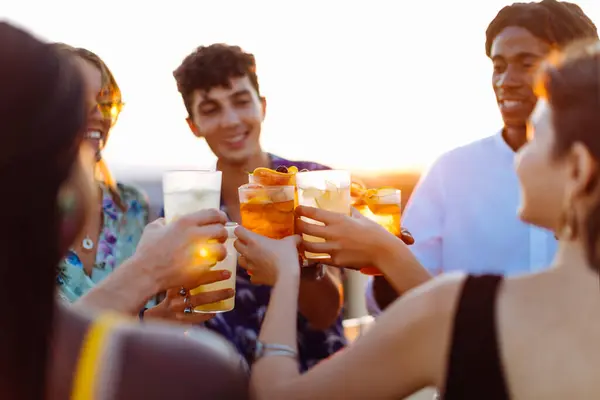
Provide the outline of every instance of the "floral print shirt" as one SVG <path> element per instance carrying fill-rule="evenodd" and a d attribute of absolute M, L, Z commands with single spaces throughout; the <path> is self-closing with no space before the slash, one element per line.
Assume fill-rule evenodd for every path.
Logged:
<path fill-rule="evenodd" d="M 253 363 L 255 345 L 266 310 L 269 303 L 271 288 L 267 286 L 252 284 L 246 271 L 238 265 L 237 272 L 235 303 L 235 308 L 231 311 L 219 314 L 205 323 L 206 327 L 222 335 L 231 342 L 246 359 L 249 364 Z M 333 326 L 326 330 L 316 330 L 311 328 L 308 321 L 298 312 L 297 321 L 297 330 L 300 367 L 300 371 L 304 372 L 322 360 L 327 358 L 345 346 L 347 342 L 343 330 L 341 312 Z M 310 162 L 295 162 L 271 155 L 272 168 L 295 165 L 298 169 L 321 170 L 329 168 L 319 164 Z M 221 201 L 223 211 L 227 212 L 223 203 Z"/>
<path fill-rule="evenodd" d="M 57 279 L 59 297 L 69 302 L 73 302 L 86 293 L 134 253 L 144 228 L 148 222 L 149 216 L 149 204 L 145 195 L 139 190 L 132 186 L 118 183 L 116 188 L 125 207 L 125 211 L 121 210 L 115 202 L 109 190 L 104 184 L 100 183 L 102 191 L 103 224 L 97 242 L 96 261 L 89 277 L 84 270 L 82 262 L 75 251 L 69 250 L 59 267 L 59 273 Z"/>

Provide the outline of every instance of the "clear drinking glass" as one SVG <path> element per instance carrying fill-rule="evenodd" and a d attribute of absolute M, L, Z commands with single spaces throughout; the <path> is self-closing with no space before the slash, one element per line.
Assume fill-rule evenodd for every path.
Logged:
<path fill-rule="evenodd" d="M 349 171 L 337 170 L 324 170 L 318 171 L 299 172 L 296 176 L 296 182 L 298 190 L 298 199 L 300 205 L 315 207 L 329 211 L 350 215 L 351 196 L 350 191 L 351 179 L 351 175 Z M 329 257 L 327 254 L 317 254 L 306 252 L 305 255 L 307 259 L 321 259 Z M 323 242 L 324 239 L 307 235 L 303 235 L 305 240 L 311 242 Z M 320 224 L 321 223 L 304 217 L 301 217 L 306 221 L 312 223 Z"/>
<path fill-rule="evenodd" d="M 242 185 L 238 190 L 239 194 L 241 220 L 244 227 L 258 234 L 275 239 L 280 239 L 294 234 L 295 220 L 294 207 L 295 209 L 295 186 L 265 186 L 254 184 Z"/>
<path fill-rule="evenodd" d="M 221 185 L 222 173 L 218 171 L 184 170 L 169 171 L 164 174 L 163 179 L 164 210 L 166 221 L 170 222 L 184 215 L 207 209 L 219 209 L 220 205 Z"/>
<path fill-rule="evenodd" d="M 211 270 L 228 270 L 231 274 L 229 279 L 209 284 L 200 286 L 194 289 L 190 290 L 190 294 L 193 295 L 204 292 L 226 289 L 230 289 L 235 290 L 238 253 L 234 246 L 236 237 L 234 231 L 238 224 L 234 222 L 230 222 L 225 225 L 228 232 L 228 238 L 225 243 L 227 251 L 227 255 L 225 259 L 217 263 Z M 235 296 L 228 299 L 195 307 L 193 312 L 200 313 L 218 313 L 230 311 L 235 307 Z"/>

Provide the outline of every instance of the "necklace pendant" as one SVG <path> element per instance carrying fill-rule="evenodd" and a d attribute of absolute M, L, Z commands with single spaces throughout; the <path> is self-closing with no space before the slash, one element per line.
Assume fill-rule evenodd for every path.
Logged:
<path fill-rule="evenodd" d="M 94 248 L 94 243 L 90 237 L 88 236 L 87 236 L 83 239 L 82 244 L 83 249 L 90 251 L 91 250 Z"/>

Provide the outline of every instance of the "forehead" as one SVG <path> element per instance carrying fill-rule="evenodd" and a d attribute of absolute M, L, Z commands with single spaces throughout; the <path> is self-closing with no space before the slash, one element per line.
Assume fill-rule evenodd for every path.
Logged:
<path fill-rule="evenodd" d="M 91 93 L 95 95 L 101 92 L 102 86 L 102 75 L 100 70 L 92 63 L 80 57 L 76 57 L 76 61 L 81 74 L 84 80 L 87 90 Z"/>
<path fill-rule="evenodd" d="M 541 57 L 545 56 L 550 50 L 549 44 L 533 35 L 530 31 L 524 28 L 515 26 L 511 26 L 505 28 L 497 35 L 492 44 L 491 51 L 491 55 L 492 59 L 497 58 L 503 58 L 508 59 L 530 55 Z"/>
<path fill-rule="evenodd" d="M 193 100 L 194 106 L 196 106 L 203 102 L 209 101 L 218 102 L 223 102 L 234 96 L 245 93 L 256 96 L 256 91 L 247 75 L 242 77 L 234 77 L 229 79 L 230 86 L 229 88 L 222 86 L 211 88 L 208 92 L 200 89 L 196 90 L 193 95 Z"/>

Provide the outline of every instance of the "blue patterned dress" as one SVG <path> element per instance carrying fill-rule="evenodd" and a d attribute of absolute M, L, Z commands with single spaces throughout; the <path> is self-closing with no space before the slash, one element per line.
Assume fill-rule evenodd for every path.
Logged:
<path fill-rule="evenodd" d="M 134 253 L 144 228 L 148 222 L 149 216 L 149 208 L 146 196 L 139 190 L 132 186 L 119 183 L 116 188 L 125 207 L 125 211 L 121 210 L 117 205 L 107 187 L 100 182 L 103 198 L 102 208 L 103 212 L 103 225 L 98 238 L 96 259 L 91 275 L 87 275 L 80 259 L 75 251 L 69 250 L 59 267 L 59 274 L 57 278 L 58 288 L 58 294 L 60 298 L 69 302 L 74 302 L 107 276 L 124 261 Z M 153 300 L 149 305 L 153 305 Z"/>

